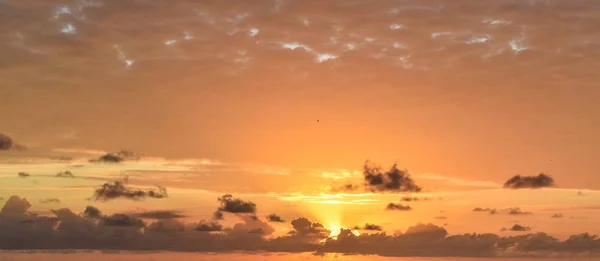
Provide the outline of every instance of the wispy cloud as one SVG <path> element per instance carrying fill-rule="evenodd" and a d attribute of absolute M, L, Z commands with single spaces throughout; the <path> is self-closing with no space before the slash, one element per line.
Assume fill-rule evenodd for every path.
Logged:
<path fill-rule="evenodd" d="M 425 173 L 421 174 L 414 175 L 414 179 L 426 179 L 431 180 L 446 181 L 457 185 L 474 187 L 495 188 L 501 187 L 503 185 L 488 181 L 471 180 L 467 180 L 454 177 L 449 177 L 431 173 Z"/>

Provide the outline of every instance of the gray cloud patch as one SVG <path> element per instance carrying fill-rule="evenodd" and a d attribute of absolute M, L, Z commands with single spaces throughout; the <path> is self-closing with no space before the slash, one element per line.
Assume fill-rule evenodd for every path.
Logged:
<path fill-rule="evenodd" d="M 84 216 L 86 216 L 93 219 L 100 218 L 102 217 L 102 215 L 101 211 L 97 208 L 93 206 L 87 206 L 84 211 Z"/>
<path fill-rule="evenodd" d="M 214 232 L 223 230 L 223 226 L 215 222 L 211 222 L 201 221 L 195 228 L 196 231 L 205 232 Z"/>
<path fill-rule="evenodd" d="M 516 207 L 514 208 L 509 208 L 508 210 L 508 214 L 511 215 L 529 215 L 533 214 L 532 212 L 522 211 L 520 208 Z"/>
<path fill-rule="evenodd" d="M 392 235 L 382 233 L 354 235 L 350 229 L 342 229 L 336 239 L 327 238 L 330 232 L 318 223 L 314 223 L 305 218 L 294 219 L 291 223 L 294 230 L 289 235 L 269 238 L 265 237 L 275 231 L 266 223 L 247 215 L 241 215 L 243 222 L 235 224 L 232 228 L 225 228 L 214 222 L 184 223 L 175 219 L 160 220 L 147 224 L 141 220 L 126 214 L 115 214 L 97 219 L 91 218 L 87 215 L 77 214 L 66 208 L 51 211 L 54 216 L 40 216 L 29 212 L 31 205 L 26 199 L 13 195 L 3 206 L 0 213 L 0 249 L 45 249 L 50 250 L 71 249 L 126 250 L 134 251 L 140 250 L 199 252 L 221 252 L 244 251 L 279 252 L 307 252 L 380 255 L 384 256 L 463 257 L 519 257 L 570 256 L 580 253 L 595 256 L 600 252 L 600 241 L 596 235 L 585 233 L 571 236 L 562 241 L 543 233 L 527 234 L 515 236 L 501 236 L 494 234 L 475 234 L 449 235 L 445 228 L 430 224 L 419 224 L 408 228 L 405 232 Z M 519 225 L 508 229 L 520 232 L 529 231 L 527 227 Z"/>
<path fill-rule="evenodd" d="M 99 157 L 100 158 L 90 160 L 90 162 L 95 163 L 120 163 L 127 160 L 139 160 L 141 157 L 133 152 L 126 150 L 121 150 L 121 151 L 114 153 L 108 153 Z"/>
<path fill-rule="evenodd" d="M 284 220 L 279 216 L 275 214 L 271 214 L 267 216 L 267 220 L 270 222 L 277 222 L 282 223 L 286 221 Z"/>
<path fill-rule="evenodd" d="M 61 203 L 61 201 L 59 199 L 55 198 L 48 198 L 46 199 L 42 199 L 39 201 L 41 204 L 56 203 Z"/>
<path fill-rule="evenodd" d="M 550 217 L 555 218 L 563 218 L 563 214 L 561 213 L 555 213 Z"/>
<path fill-rule="evenodd" d="M 534 176 L 524 176 L 516 175 L 511 178 L 504 183 L 503 187 L 510 189 L 535 189 L 549 187 L 553 187 L 555 183 L 554 179 L 550 176 L 543 173 L 538 174 L 540 175 Z"/>
<path fill-rule="evenodd" d="M 180 212 L 179 211 L 171 210 L 157 210 L 155 211 L 149 211 L 141 213 L 136 213 L 132 215 L 138 218 L 153 219 L 167 219 L 182 218 L 187 216 L 180 214 Z"/>
<path fill-rule="evenodd" d="M 3 150 L 8 150 L 12 148 L 13 146 L 13 142 L 12 138 L 4 134 L 0 133 L 0 151 Z"/>
<path fill-rule="evenodd" d="M 75 177 L 73 173 L 72 172 L 67 170 L 68 171 L 62 171 L 56 174 L 55 177 L 64 178 L 73 178 Z"/>
<path fill-rule="evenodd" d="M 236 214 L 256 214 L 256 204 L 252 202 L 243 200 L 239 198 L 234 198 L 231 194 L 227 194 L 217 198 L 220 205 L 217 210 L 213 215 L 214 219 L 219 220 L 223 219 L 223 212 L 231 213 Z"/>
<path fill-rule="evenodd" d="M 383 227 L 378 225 L 368 223 L 361 229 L 369 231 L 382 231 L 383 229 Z"/>
<path fill-rule="evenodd" d="M 486 208 L 477 207 L 473 209 L 473 212 L 488 212 L 488 213 L 493 215 L 498 213 L 496 209 Z"/>
<path fill-rule="evenodd" d="M 93 199 L 105 201 L 119 198 L 123 198 L 135 200 L 140 200 L 147 197 L 160 199 L 168 196 L 165 188 L 160 187 L 157 189 L 136 189 L 128 187 L 120 181 L 116 181 L 111 183 L 106 183 L 94 191 Z"/>
<path fill-rule="evenodd" d="M 28 173 L 24 172 L 19 172 L 17 176 L 20 178 L 26 178 L 32 176 Z"/>
<path fill-rule="evenodd" d="M 379 166 L 366 162 L 363 168 L 363 175 L 367 189 L 376 192 L 382 192 L 386 191 L 397 192 L 418 192 L 422 190 L 416 184 L 407 170 L 400 170 L 395 163 L 389 170 L 385 171 Z"/>
<path fill-rule="evenodd" d="M 396 211 L 409 211 L 413 209 L 410 207 L 411 206 L 398 204 L 393 203 L 389 203 L 386 207 L 385 210 Z"/>
<path fill-rule="evenodd" d="M 524 226 L 517 224 L 516 224 L 509 228 L 502 228 L 502 231 L 510 231 L 521 232 L 530 231 L 531 229 L 530 227 Z"/>

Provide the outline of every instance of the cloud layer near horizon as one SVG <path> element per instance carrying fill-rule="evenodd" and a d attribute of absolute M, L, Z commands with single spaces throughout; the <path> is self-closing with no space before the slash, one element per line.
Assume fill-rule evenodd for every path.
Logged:
<path fill-rule="evenodd" d="M 503 237 L 495 234 L 475 234 L 449 235 L 445 228 L 430 224 L 419 224 L 410 228 L 404 233 L 398 233 L 394 236 L 383 233 L 376 233 L 357 235 L 349 229 L 342 229 L 337 239 L 327 238 L 330 231 L 318 223 L 314 223 L 305 218 L 294 219 L 291 223 L 294 230 L 287 236 L 273 237 L 274 227 L 250 214 L 240 214 L 241 222 L 230 228 L 223 228 L 220 224 L 185 223 L 175 219 L 160 220 L 147 223 L 133 216 L 118 213 L 102 217 L 96 208 L 92 216 L 87 209 L 85 213 L 77 214 L 66 208 L 51 211 L 54 216 L 39 216 L 28 211 L 31 205 L 26 199 L 13 195 L 5 204 L 0 213 L 0 245 L 2 249 L 65 249 L 142 250 L 193 251 L 206 252 L 243 251 L 344 253 L 351 254 L 373 254 L 391 256 L 541 256 L 569 255 L 579 253 L 587 253 L 600 254 L 600 240 L 596 235 L 584 234 L 574 235 L 563 241 L 542 233 Z"/>

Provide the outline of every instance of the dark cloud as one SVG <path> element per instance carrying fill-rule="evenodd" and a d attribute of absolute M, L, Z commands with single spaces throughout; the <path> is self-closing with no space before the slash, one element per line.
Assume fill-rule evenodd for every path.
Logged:
<path fill-rule="evenodd" d="M 195 228 L 196 231 L 205 232 L 211 232 L 222 231 L 223 229 L 222 225 L 219 224 L 215 222 L 210 222 L 202 221 L 198 223 L 198 224 Z"/>
<path fill-rule="evenodd" d="M 143 221 L 142 220 L 132 216 L 124 214 L 112 214 L 114 215 L 104 217 L 102 220 L 103 224 L 108 226 L 129 227 L 144 227 L 145 225 Z"/>
<path fill-rule="evenodd" d="M 291 221 L 291 224 L 295 231 L 295 235 L 302 236 L 308 236 L 306 235 L 322 237 L 329 235 L 329 230 L 325 229 L 323 225 L 319 223 L 314 223 L 307 219 L 308 218 L 300 217 L 302 218 L 298 218 Z"/>
<path fill-rule="evenodd" d="M 298 218 L 291 222 L 294 229 L 289 235 L 274 237 L 266 237 L 275 231 L 265 222 L 248 215 L 239 215 L 243 222 L 235 224 L 232 228 L 226 228 L 214 222 L 186 223 L 176 219 L 159 220 L 148 224 L 137 218 L 126 214 L 115 214 L 97 219 L 89 218 L 93 215 L 79 214 L 65 208 L 51 211 L 53 216 L 39 216 L 29 212 L 31 205 L 27 200 L 13 195 L 4 205 L 0 213 L 0 246 L 7 250 L 44 249 L 48 250 L 71 249 L 126 250 L 132 251 L 145 250 L 191 252 L 227 252 L 238 251 L 273 252 L 303 252 L 357 254 L 408 257 L 412 256 L 435 257 L 518 257 L 571 256 L 578 253 L 594 256 L 600 252 L 600 240 L 597 236 L 586 233 L 571 236 L 562 241 L 543 233 L 525 234 L 514 236 L 501 236 L 494 234 L 475 234 L 449 235 L 445 228 L 430 224 L 418 224 L 409 228 L 403 233 L 388 235 L 384 233 L 367 233 L 356 236 L 350 229 L 342 229 L 336 239 L 326 237 L 331 233 L 320 225 L 305 218 Z M 513 226 L 512 230 L 523 232 L 528 231 L 526 226 Z"/>
<path fill-rule="evenodd" d="M 42 204 L 55 203 L 61 203 L 61 201 L 59 199 L 55 198 L 49 198 L 45 199 L 40 199 L 40 201 L 38 201 Z"/>
<path fill-rule="evenodd" d="M 227 194 L 218 198 L 220 205 L 218 209 L 219 212 L 224 212 L 240 214 L 241 213 L 256 213 L 256 204 L 252 202 L 243 200 L 239 198 L 234 198 L 231 194 Z"/>
<path fill-rule="evenodd" d="M 390 203 L 386 206 L 385 210 L 403 211 L 409 211 L 413 209 L 410 206 L 406 205 L 407 206 L 399 204 Z"/>
<path fill-rule="evenodd" d="M 363 168 L 363 175 L 365 183 L 365 187 L 369 190 L 375 192 L 418 192 L 422 190 L 416 184 L 407 170 L 400 170 L 395 163 L 389 170 L 385 171 L 379 166 L 366 162 Z"/>
<path fill-rule="evenodd" d="M 492 214 L 496 214 L 498 213 L 496 209 L 486 208 L 477 207 L 473 209 L 473 212 L 489 212 L 487 213 L 494 215 Z"/>
<path fill-rule="evenodd" d="M 284 220 L 279 216 L 275 214 L 271 214 L 267 216 L 267 220 L 270 222 L 285 222 L 285 220 Z"/>
<path fill-rule="evenodd" d="M 89 162 L 98 163 L 120 163 L 127 160 L 138 160 L 142 157 L 133 152 L 126 150 L 121 150 L 121 151 L 114 153 L 108 153 L 96 159 L 89 160 L 91 161 Z"/>
<path fill-rule="evenodd" d="M 555 218 L 563 218 L 563 214 L 561 213 L 555 213 L 550 217 Z"/>
<path fill-rule="evenodd" d="M 149 219 L 167 219 L 182 218 L 187 216 L 180 214 L 180 212 L 179 211 L 171 210 L 157 210 L 155 211 L 149 211 L 141 213 L 136 213 L 132 215 L 138 218 Z"/>
<path fill-rule="evenodd" d="M 93 219 L 101 218 L 102 217 L 102 213 L 101 212 L 98 208 L 91 206 L 87 206 L 84 211 L 84 216 L 86 216 Z"/>
<path fill-rule="evenodd" d="M 534 213 L 530 212 L 522 211 L 520 208 L 516 207 L 514 208 L 509 208 L 508 210 L 508 214 L 511 215 L 530 215 Z"/>
<path fill-rule="evenodd" d="M 66 178 L 73 178 L 75 177 L 73 173 L 72 172 L 67 170 L 68 171 L 64 171 L 57 173 L 55 177 Z"/>
<path fill-rule="evenodd" d="M 217 212 L 214 212 L 213 217 L 216 220 L 222 220 L 224 219 L 224 215 L 223 212 L 219 211 L 215 211 Z"/>
<path fill-rule="evenodd" d="M 435 217 L 434 218 L 434 219 L 443 220 L 447 219 L 447 217 L 443 216 L 437 216 Z"/>
<path fill-rule="evenodd" d="M 18 175 L 19 178 L 26 178 L 32 176 L 28 173 L 24 172 L 19 172 Z"/>
<path fill-rule="evenodd" d="M 401 198 L 401 201 L 407 202 L 423 200 L 424 201 L 430 200 L 432 198 L 424 197 L 420 197 L 422 198 L 417 197 L 405 196 Z M 439 200 L 443 199 L 440 196 Z"/>
<path fill-rule="evenodd" d="M 362 229 L 362 230 L 375 231 L 382 231 L 383 229 L 383 227 L 378 225 L 372 224 L 367 223 Z"/>
<path fill-rule="evenodd" d="M 12 138 L 8 136 L 1 133 L 0 134 L 0 151 L 4 150 L 8 150 L 12 148 L 13 148 L 13 142 Z"/>
<path fill-rule="evenodd" d="M 95 190 L 93 198 L 95 200 L 100 200 L 105 201 L 119 198 L 123 198 L 135 200 L 140 200 L 147 197 L 154 198 L 164 198 L 168 196 L 165 188 L 160 187 L 157 189 L 140 189 L 130 188 L 126 186 L 120 181 L 116 181 L 111 183 L 106 183 L 100 187 Z"/>
<path fill-rule="evenodd" d="M 512 228 L 503 228 L 502 231 L 512 231 L 519 232 L 530 231 L 531 229 L 530 227 L 524 226 L 518 224 L 516 224 L 511 227 Z"/>
<path fill-rule="evenodd" d="M 555 182 L 552 177 L 544 174 L 545 173 L 541 173 L 536 176 L 524 176 L 516 175 L 511 178 L 504 183 L 503 187 L 511 189 L 533 189 L 549 187 L 553 187 Z"/>

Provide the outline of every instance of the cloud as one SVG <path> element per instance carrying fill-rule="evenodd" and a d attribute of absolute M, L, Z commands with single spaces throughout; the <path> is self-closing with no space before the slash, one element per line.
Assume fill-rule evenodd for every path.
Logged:
<path fill-rule="evenodd" d="M 367 223 L 362 229 L 364 230 L 373 231 L 382 231 L 383 229 L 383 227 L 378 225 L 372 224 Z"/>
<path fill-rule="evenodd" d="M 116 181 L 111 183 L 106 183 L 99 188 L 95 189 L 93 199 L 105 201 L 119 198 L 123 198 L 135 200 L 140 200 L 147 197 L 160 199 L 168 196 L 165 188 L 160 187 L 157 189 L 146 189 L 148 190 L 130 188 L 125 186 L 121 181 Z"/>
<path fill-rule="evenodd" d="M 145 225 L 143 221 L 142 220 L 132 216 L 124 214 L 113 214 L 113 215 L 105 217 L 102 220 L 103 224 L 107 225 L 108 226 L 129 227 L 144 227 Z"/>
<path fill-rule="evenodd" d="M 561 213 L 555 213 L 550 217 L 555 218 L 563 218 L 563 214 Z"/>
<path fill-rule="evenodd" d="M 389 191 L 396 192 L 418 192 L 422 190 L 416 184 L 407 170 L 400 170 L 396 163 L 387 171 L 385 171 L 379 166 L 365 162 L 363 170 L 363 175 L 367 189 L 379 192 Z"/>
<path fill-rule="evenodd" d="M 218 198 L 220 205 L 218 209 L 219 212 L 223 212 L 234 213 L 238 214 L 241 213 L 256 213 L 256 204 L 252 202 L 243 200 L 238 198 L 234 198 L 231 194 L 227 194 Z"/>
<path fill-rule="evenodd" d="M 19 178 L 26 178 L 32 176 L 28 173 L 24 172 L 19 172 L 18 175 Z"/>
<path fill-rule="evenodd" d="M 413 209 L 411 207 L 407 205 L 403 205 L 399 204 L 389 203 L 386 207 L 385 209 L 387 210 L 402 211 L 409 211 Z"/>
<path fill-rule="evenodd" d="M 174 219 L 159 220 L 148 224 L 131 215 L 117 213 L 99 218 L 93 218 L 84 213 L 78 214 L 66 208 L 51 211 L 53 216 L 42 216 L 30 213 L 31 204 L 25 199 L 13 195 L 4 205 L 0 213 L 0 245 L 7 250 L 39 249 L 56 250 L 68 249 L 127 250 L 131 251 L 142 250 L 189 252 L 223 252 L 244 251 L 274 253 L 289 252 L 303 252 L 357 254 L 408 257 L 547 257 L 571 256 L 581 254 L 596 256 L 600 251 L 600 239 L 595 235 L 587 233 L 573 235 L 562 241 L 544 233 L 522 234 L 515 236 L 501 236 L 494 234 L 463 234 L 451 235 L 442 227 L 431 224 L 418 224 L 409 228 L 403 233 L 388 235 L 384 232 L 356 234 L 351 229 L 342 229 L 336 239 L 327 237 L 331 233 L 320 224 L 304 218 L 294 219 L 291 223 L 294 230 L 289 235 L 274 237 L 266 237 L 275 231 L 269 224 L 250 215 L 238 214 L 243 221 L 228 229 L 215 222 L 201 221 L 197 223 L 187 223 Z M 515 224 L 509 231 L 526 232 L 531 228 Z M 97 212 L 100 217 L 99 210 L 89 211 L 84 212 Z"/>
<path fill-rule="evenodd" d="M 214 232 L 223 230 L 223 226 L 215 222 L 210 222 L 202 221 L 198 223 L 199 224 L 195 227 L 195 231 L 206 232 Z"/>
<path fill-rule="evenodd" d="M 503 187 L 510 189 L 535 189 L 549 187 L 553 187 L 555 182 L 552 177 L 544 174 L 545 173 L 541 173 L 536 176 L 524 176 L 516 175 L 511 178 L 504 183 Z"/>
<path fill-rule="evenodd" d="M 59 199 L 55 198 L 49 198 L 45 199 L 40 199 L 40 201 L 38 201 L 42 204 L 55 203 L 61 203 L 61 201 Z"/>
<path fill-rule="evenodd" d="M 137 213 L 133 214 L 134 217 L 146 219 L 168 219 L 181 218 L 186 217 L 186 216 L 179 213 L 179 211 L 171 210 L 158 210 L 154 211 L 150 211 L 139 213 Z"/>
<path fill-rule="evenodd" d="M 318 223 L 314 223 L 304 217 L 291 220 L 291 224 L 295 231 L 295 235 L 302 236 L 328 236 L 329 232 L 322 224 Z"/>
<path fill-rule="evenodd" d="M 374 192 L 392 192 L 396 193 L 401 192 L 420 192 L 421 188 L 416 184 L 407 170 L 400 170 L 395 163 L 390 169 L 386 171 L 381 167 L 366 161 L 363 167 L 363 177 L 364 181 L 363 186 L 367 191 Z M 342 187 L 334 189 L 334 191 L 356 191 L 362 187 L 351 184 L 347 184 Z"/>
<path fill-rule="evenodd" d="M 282 223 L 286 221 L 284 220 L 279 216 L 275 214 L 271 214 L 267 216 L 267 220 L 270 222 L 278 222 Z"/>
<path fill-rule="evenodd" d="M 67 170 L 68 171 L 63 171 L 56 174 L 55 177 L 64 178 L 73 178 L 75 177 L 73 173 L 72 172 Z"/>
<path fill-rule="evenodd" d="M 434 218 L 434 219 L 443 220 L 447 219 L 447 217 L 443 216 L 437 216 L 435 217 Z"/>
<path fill-rule="evenodd" d="M 473 209 L 473 212 L 489 212 L 487 213 L 494 215 L 492 214 L 496 214 L 498 213 L 496 209 L 486 208 L 477 207 Z"/>
<path fill-rule="evenodd" d="M 4 134 L 0 133 L 0 151 L 5 150 L 10 150 L 13 146 L 13 142 L 12 138 Z"/>
<path fill-rule="evenodd" d="M 95 219 L 103 217 L 101 212 L 98 208 L 91 206 L 87 206 L 84 211 L 84 215 L 90 218 Z"/>
<path fill-rule="evenodd" d="M 502 231 L 512 231 L 519 232 L 530 231 L 531 229 L 530 227 L 524 226 L 518 224 L 516 224 L 511 227 L 512 228 L 502 228 Z"/>
<path fill-rule="evenodd" d="M 534 213 L 530 212 L 522 211 L 520 208 L 516 207 L 514 208 L 509 208 L 508 210 L 508 214 L 511 215 L 530 215 Z"/>
<path fill-rule="evenodd" d="M 120 163 L 127 160 L 138 160 L 142 157 L 133 152 L 126 150 L 121 150 L 121 151 L 114 153 L 108 153 L 101 156 L 99 158 L 90 160 L 90 162 L 97 163 Z"/>

